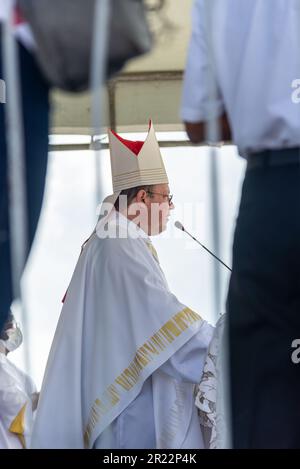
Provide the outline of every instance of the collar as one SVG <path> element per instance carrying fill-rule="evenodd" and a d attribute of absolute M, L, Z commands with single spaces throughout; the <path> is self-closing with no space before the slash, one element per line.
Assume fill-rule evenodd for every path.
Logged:
<path fill-rule="evenodd" d="M 143 238 L 147 243 L 151 243 L 151 241 L 148 235 L 137 225 L 132 221 L 130 220 L 121 213 L 116 211 L 115 211 L 111 213 L 111 217 L 108 223 L 112 223 L 117 225 L 123 229 L 127 231 L 128 237 L 135 239 L 138 238 Z"/>

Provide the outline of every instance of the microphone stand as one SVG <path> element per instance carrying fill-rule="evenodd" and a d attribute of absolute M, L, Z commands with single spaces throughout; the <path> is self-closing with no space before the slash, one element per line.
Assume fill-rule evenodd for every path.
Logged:
<path fill-rule="evenodd" d="M 183 231 L 187 234 L 204 249 L 210 254 L 217 260 L 225 267 L 230 271 L 232 272 L 232 269 L 227 265 L 219 258 L 213 253 L 205 246 L 198 241 L 192 234 L 188 232 L 180 222 L 175 222 L 175 226 L 179 229 Z"/>

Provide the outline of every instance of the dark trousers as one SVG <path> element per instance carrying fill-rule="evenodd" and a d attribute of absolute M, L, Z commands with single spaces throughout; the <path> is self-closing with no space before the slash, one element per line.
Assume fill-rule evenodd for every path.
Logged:
<path fill-rule="evenodd" d="M 233 268 L 227 303 L 229 332 L 233 448 L 300 448 L 300 365 L 292 362 L 291 355 L 294 350 L 291 346 L 293 340 L 300 337 L 300 167 L 298 162 L 290 165 L 257 167 L 246 171 L 234 240 L 233 253 Z M 286 152 L 282 150 L 282 161 Z"/>
<path fill-rule="evenodd" d="M 32 55 L 24 47 L 19 46 L 23 117 L 25 140 L 25 157 L 28 212 L 28 235 L 30 247 L 32 243 L 36 229 L 42 204 L 47 164 L 48 146 L 49 109 L 48 94 L 48 87 L 43 78 Z M 0 330 L 1 330 L 13 299 L 11 271 L 8 202 L 9 194 L 7 176 L 7 154 L 5 122 L 5 104 L 0 104 Z M 0 52 L 0 79 L 3 79 L 3 64 Z"/>

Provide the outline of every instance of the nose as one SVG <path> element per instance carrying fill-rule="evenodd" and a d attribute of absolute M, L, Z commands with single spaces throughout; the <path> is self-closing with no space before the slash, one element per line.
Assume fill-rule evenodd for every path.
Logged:
<path fill-rule="evenodd" d="M 172 200 L 171 203 L 169 205 L 170 210 L 172 210 L 176 207 L 175 206 Z"/>

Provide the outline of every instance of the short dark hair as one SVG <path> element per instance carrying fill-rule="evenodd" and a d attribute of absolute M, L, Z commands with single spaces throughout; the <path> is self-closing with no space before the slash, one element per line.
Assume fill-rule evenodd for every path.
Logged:
<path fill-rule="evenodd" d="M 152 185 L 140 185 L 142 186 L 137 186 L 132 188 L 126 189 L 121 191 L 120 196 L 122 195 L 127 197 L 127 206 L 129 206 L 134 198 L 136 197 L 137 193 L 141 190 L 143 190 L 147 192 L 154 186 Z M 115 209 L 118 211 L 119 209 L 119 197 L 118 197 L 114 204 Z"/>

